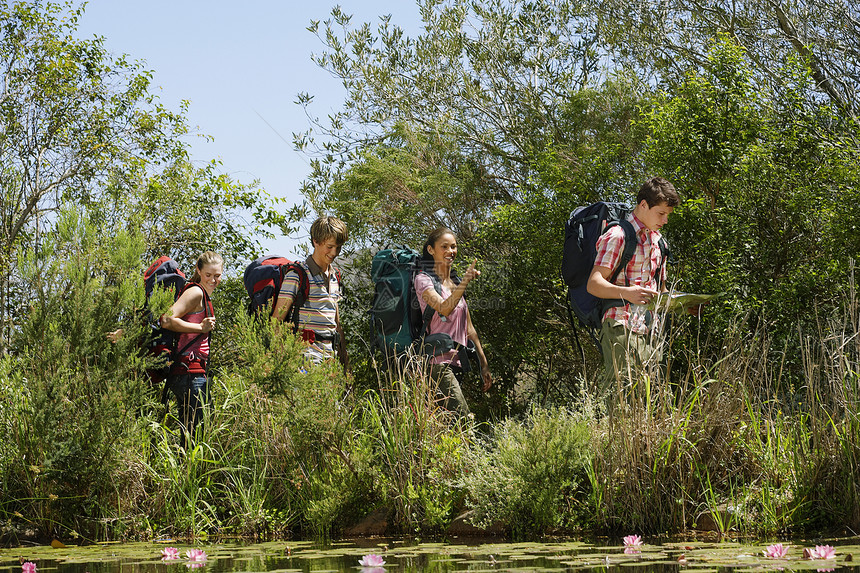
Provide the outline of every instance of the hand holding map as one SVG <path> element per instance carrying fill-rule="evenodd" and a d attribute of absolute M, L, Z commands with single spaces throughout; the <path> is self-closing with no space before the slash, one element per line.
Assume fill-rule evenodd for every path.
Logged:
<path fill-rule="evenodd" d="M 720 294 L 700 294 L 677 292 L 670 293 L 664 293 L 654 298 L 646 307 L 652 310 L 662 311 L 689 312 L 708 302 L 714 298 L 720 296 Z M 691 312 L 691 314 L 698 315 L 698 312 Z"/>

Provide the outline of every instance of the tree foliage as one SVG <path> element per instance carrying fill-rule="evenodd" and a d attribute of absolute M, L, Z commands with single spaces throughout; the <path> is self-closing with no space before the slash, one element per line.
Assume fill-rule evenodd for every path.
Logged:
<path fill-rule="evenodd" d="M 599 63 L 592 48 L 597 36 L 580 3 L 568 0 L 554 2 L 550 11 L 544 3 L 495 1 L 485 2 L 422 0 L 418 4 L 425 31 L 418 38 L 410 38 L 387 18 L 381 18 L 375 34 L 368 22 L 352 28 L 351 17 L 336 7 L 326 22 L 313 21 L 309 29 L 322 39 L 327 49 L 313 60 L 341 80 L 347 93 L 343 108 L 331 116 L 326 124 L 315 120 L 316 131 L 298 135 L 297 146 L 318 153 L 304 191 L 314 204 L 324 208 L 325 188 L 343 168 L 356 160 L 360 151 L 385 141 L 396 124 L 405 124 L 433 139 L 456 144 L 459 154 L 474 163 L 495 193 L 481 209 L 485 215 L 492 206 L 517 200 L 522 187 L 528 184 L 530 156 L 549 140 L 567 138 L 559 111 L 568 94 L 588 85 Z M 300 94 L 300 102 L 309 106 L 313 96 Z M 315 148 L 319 134 L 325 137 L 319 148 Z"/>
<path fill-rule="evenodd" d="M 147 93 L 149 74 L 124 59 L 110 61 L 100 39 L 81 41 L 71 37 L 82 11 L 65 5 L 20 2 L 4 5 L 0 10 L 3 31 L 0 40 L 0 66 L 3 87 L 0 98 L 0 250 L 0 321 L 8 318 L 11 279 L 14 275 L 16 249 L 37 244 L 51 224 L 52 215 L 64 200 L 86 202 L 99 195 L 107 174 L 135 157 L 142 162 L 148 156 L 172 151 L 174 147 L 170 136 L 183 129 L 178 116 L 156 106 L 146 113 L 140 107 L 151 101 Z"/>
<path fill-rule="evenodd" d="M 114 57 L 105 50 L 103 38 L 78 39 L 75 35 L 85 9 L 72 3 L 10 2 L 0 6 L 0 244 L 0 348 L 4 349 L 14 325 L 27 310 L 31 286 L 19 271 L 17 253 L 32 251 L 37 257 L 46 255 L 43 245 L 56 226 L 58 209 L 65 205 L 84 211 L 108 234 L 122 230 L 143 231 L 148 254 L 169 254 L 191 263 L 200 251 L 210 249 L 223 252 L 229 267 L 253 255 L 260 238 L 274 228 L 286 234 L 305 211 L 299 206 L 284 214 L 256 183 L 241 184 L 218 172 L 218 163 L 195 165 L 188 156 L 188 146 L 182 137 L 188 133 L 184 105 L 177 111 L 167 110 L 149 90 L 152 73 L 126 56 Z"/>
<path fill-rule="evenodd" d="M 677 288 L 726 293 L 701 324 L 714 341 L 737 315 L 752 314 L 773 329 L 774 340 L 784 341 L 813 316 L 812 307 L 826 308 L 847 279 L 845 269 L 857 250 L 851 237 L 856 210 L 856 151 L 854 37 L 847 33 L 856 20 L 853 8 L 837 1 L 717 3 L 685 2 L 596 3 L 560 1 L 418 1 L 424 29 L 413 39 L 384 17 L 374 33 L 369 23 L 353 26 L 349 16 L 335 8 L 330 19 L 310 25 L 326 47 L 314 61 L 344 81 L 344 107 L 297 138 L 297 145 L 315 154 L 314 171 L 303 189 L 314 207 L 343 214 L 366 244 L 415 240 L 439 222 L 457 228 L 466 257 L 477 256 L 485 271 L 470 289 L 476 323 L 508 390 L 529 380 L 537 394 L 563 396 L 600 365 L 596 353 L 588 352 L 583 368 L 568 324 L 563 285 L 558 277 L 565 220 L 574 207 L 600 199 L 628 200 L 646 177 L 661 174 L 674 182 L 685 202 L 665 229 L 678 264 L 670 270 Z M 310 108 L 312 97 L 303 94 L 300 101 Z"/>
<path fill-rule="evenodd" d="M 791 73 L 783 66 L 787 61 L 799 59 L 805 62 L 812 80 L 802 92 L 803 98 L 813 101 L 827 100 L 846 116 L 856 119 L 860 105 L 860 69 L 857 64 L 860 53 L 860 14 L 856 5 L 844 0 L 747 0 L 736 2 L 717 0 L 673 0 L 666 2 L 612 0 L 595 4 L 594 8 L 599 17 L 604 49 L 620 62 L 637 69 L 656 82 L 676 83 L 682 80 L 689 71 L 707 69 L 711 64 L 708 54 L 714 38 L 724 34 L 746 50 L 753 63 L 751 80 L 760 88 L 780 97 L 794 89 Z"/>
<path fill-rule="evenodd" d="M 808 110 L 798 100 L 774 100 L 756 88 L 748 52 L 729 39 L 715 44 L 709 55 L 711 72 L 689 74 L 682 84 L 659 96 L 642 120 L 650 135 L 644 151 L 649 163 L 669 175 L 686 190 L 686 204 L 671 232 L 689 284 L 707 292 L 726 292 L 725 302 L 743 310 L 763 309 L 781 338 L 790 334 L 797 324 L 809 324 L 814 318 L 813 305 L 828 305 L 847 280 L 848 259 L 858 256 L 857 242 L 850 237 L 857 211 L 858 194 L 854 185 L 858 174 L 853 152 L 818 137 L 814 127 L 836 120 L 838 107 L 826 103 Z M 810 70 L 794 61 L 782 73 L 796 77 L 793 93 L 806 93 L 814 81 Z"/>

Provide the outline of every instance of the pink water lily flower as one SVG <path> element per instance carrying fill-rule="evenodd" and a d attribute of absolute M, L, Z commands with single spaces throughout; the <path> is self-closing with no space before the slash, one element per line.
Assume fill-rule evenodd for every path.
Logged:
<path fill-rule="evenodd" d="M 26 562 L 22 563 L 22 573 L 36 573 L 36 564 L 32 562 Z"/>
<path fill-rule="evenodd" d="M 640 547 L 643 543 L 641 537 L 638 535 L 628 535 L 623 538 L 623 542 L 626 547 Z"/>
<path fill-rule="evenodd" d="M 782 558 L 786 557 L 788 550 L 789 546 L 784 546 L 782 543 L 779 543 L 768 546 L 764 552 L 764 556 L 771 558 Z"/>
<path fill-rule="evenodd" d="M 383 559 L 380 555 L 372 554 L 368 554 L 363 557 L 359 560 L 359 564 L 363 567 L 380 567 L 386 564 Z"/>
<path fill-rule="evenodd" d="M 162 556 L 162 560 L 173 560 L 179 558 L 179 550 L 174 547 L 166 547 L 161 552 Z"/>
<path fill-rule="evenodd" d="M 819 559 L 835 559 L 836 555 L 835 548 L 829 545 L 820 545 L 815 547 L 812 551 L 812 558 Z"/>
<path fill-rule="evenodd" d="M 204 550 L 196 549 L 190 549 L 186 551 L 186 556 L 189 561 L 198 562 L 204 561 L 207 559 L 207 555 Z"/>

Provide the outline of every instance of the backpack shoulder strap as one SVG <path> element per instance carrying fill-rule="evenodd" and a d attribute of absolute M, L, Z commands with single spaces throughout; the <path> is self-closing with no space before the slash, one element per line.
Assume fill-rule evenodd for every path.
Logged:
<path fill-rule="evenodd" d="M 614 284 L 618 276 L 626 267 L 632 259 L 637 245 L 637 240 L 635 231 L 632 224 L 628 220 L 624 219 L 607 225 L 607 229 L 613 226 L 620 226 L 624 233 L 624 246 L 619 261 L 610 278 L 609 282 Z"/>
<path fill-rule="evenodd" d="M 204 317 L 214 317 L 214 307 L 210 296 L 208 292 L 200 284 L 196 283 L 190 283 L 200 287 L 203 294 Z"/>
<path fill-rule="evenodd" d="M 309 295 L 310 286 L 308 272 L 304 265 L 300 262 L 284 265 L 287 267 L 284 271 L 284 275 L 290 271 L 295 271 L 299 279 L 299 283 L 295 301 L 299 303 L 298 306 L 303 306 Z"/>
<path fill-rule="evenodd" d="M 430 321 L 431 321 L 433 316 L 436 312 L 431 305 L 426 304 L 425 309 L 422 315 L 422 324 L 418 338 L 422 338 L 428 333 Z M 422 270 L 419 270 L 415 275 L 424 274 L 429 277 L 437 293 L 441 296 L 442 294 L 442 288 L 441 284 L 433 275 Z"/>
<path fill-rule="evenodd" d="M 183 288 L 177 296 L 177 299 L 188 289 L 195 286 L 200 288 L 203 295 L 203 307 L 204 317 L 210 317 L 214 316 L 214 309 L 211 298 L 205 288 L 197 282 L 188 282 Z M 181 355 L 205 336 L 211 341 L 211 331 L 207 333 L 200 333 L 194 337 L 180 349 L 176 349 L 174 356 L 179 356 Z M 175 336 L 174 339 L 175 343 L 178 343 L 179 336 Z"/>
<path fill-rule="evenodd" d="M 211 298 L 205 288 L 201 284 L 194 282 L 188 282 L 180 291 L 177 295 L 177 299 L 187 290 L 193 287 L 199 287 L 203 295 L 203 299 L 202 304 L 205 317 L 209 317 L 214 316 L 214 308 L 211 301 Z"/>
<path fill-rule="evenodd" d="M 338 284 L 338 289 L 340 296 L 345 296 L 345 286 L 342 280 L 342 274 L 340 268 L 333 266 L 332 265 L 331 269 Z"/>
<path fill-rule="evenodd" d="M 656 282 L 658 289 L 662 286 L 661 283 L 662 270 L 670 256 L 670 250 L 668 244 L 662 236 L 658 241 L 658 245 L 661 253 L 660 261 L 655 270 L 654 278 Z"/>
<path fill-rule="evenodd" d="M 293 333 L 297 332 L 299 327 L 299 315 L 300 309 L 304 306 L 308 299 L 310 286 L 308 273 L 304 266 L 301 262 L 293 262 L 281 266 L 282 281 L 288 272 L 295 272 L 298 278 L 298 288 L 289 312 L 288 316 L 284 318 L 284 321 L 293 323 Z"/>

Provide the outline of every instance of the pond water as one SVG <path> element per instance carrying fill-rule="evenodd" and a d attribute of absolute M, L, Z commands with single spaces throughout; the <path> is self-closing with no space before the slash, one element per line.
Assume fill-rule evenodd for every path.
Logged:
<path fill-rule="evenodd" d="M 100 544 L 54 548 L 47 546 L 0 549 L 0 573 L 22 573 L 22 562 L 35 562 L 38 573 L 188 573 L 192 568 L 197 573 L 261 573 L 338 572 L 373 573 L 470 571 L 487 573 L 504 571 L 537 572 L 580 571 L 590 573 L 673 573 L 682 571 L 730 573 L 752 571 L 838 571 L 842 573 L 860 573 L 860 545 L 836 544 L 836 559 L 802 559 L 803 547 L 814 547 L 814 543 L 790 543 L 787 557 L 780 559 L 766 558 L 762 552 L 765 545 L 743 545 L 731 542 L 681 542 L 656 545 L 644 544 L 634 553 L 625 553 L 624 546 L 595 546 L 583 542 L 455 544 L 373 539 L 327 543 L 290 541 L 255 544 L 206 544 L 160 543 Z M 378 554 L 386 563 L 381 567 L 360 567 L 359 560 L 367 554 Z M 205 562 L 189 561 L 185 554 L 188 549 L 202 549 L 206 554 Z M 162 560 L 162 550 L 169 546 L 180 550 L 176 560 Z"/>

